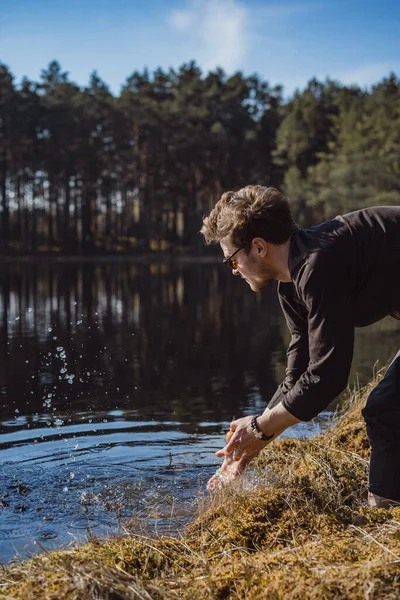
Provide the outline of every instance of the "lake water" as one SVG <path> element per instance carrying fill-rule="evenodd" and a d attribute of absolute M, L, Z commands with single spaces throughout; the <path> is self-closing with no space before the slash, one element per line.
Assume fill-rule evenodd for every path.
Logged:
<path fill-rule="evenodd" d="M 196 512 L 196 500 L 220 462 L 213 453 L 223 445 L 223 434 L 232 418 L 262 411 L 283 377 L 288 334 L 273 284 L 258 295 L 250 291 L 247 284 L 216 263 L 133 264 L 126 262 L 42 262 L 1 264 L 0 282 L 0 406 L 0 562 L 85 540 L 88 535 L 103 535 L 120 530 L 126 520 L 135 516 L 139 527 L 162 531 L 175 531 Z M 383 365 L 399 348 L 398 324 L 390 318 L 374 326 L 358 331 L 350 383 L 370 380 L 376 359 Z M 286 435 L 309 435 L 319 430 L 326 418 L 326 412 L 318 420 L 289 429 Z"/>

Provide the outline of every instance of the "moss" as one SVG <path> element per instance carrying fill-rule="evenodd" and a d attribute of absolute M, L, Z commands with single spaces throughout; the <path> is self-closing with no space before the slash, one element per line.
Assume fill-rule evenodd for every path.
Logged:
<path fill-rule="evenodd" d="M 369 458 L 370 449 L 364 421 L 361 414 L 361 406 L 357 406 L 342 418 L 338 427 L 334 427 L 326 434 L 325 438 L 330 447 L 338 450 L 342 450 L 348 453 L 352 453 L 366 460 Z"/>
<path fill-rule="evenodd" d="M 387 509 L 357 508 L 365 501 L 369 448 L 360 410 L 354 403 L 332 429 L 320 437 L 309 440 L 283 440 L 268 447 L 255 463 L 253 477 L 243 484 L 244 479 L 214 494 L 203 505 L 198 516 L 180 537 L 148 537 L 131 534 L 106 540 L 95 539 L 73 550 L 42 555 L 28 562 L 2 568 L 0 597 L 29 600 L 146 599 L 218 600 L 231 599 L 261 600 L 286 598 L 297 599 L 394 599 L 400 597 L 400 507 Z M 364 516 L 365 527 L 351 525 L 355 513 Z"/>

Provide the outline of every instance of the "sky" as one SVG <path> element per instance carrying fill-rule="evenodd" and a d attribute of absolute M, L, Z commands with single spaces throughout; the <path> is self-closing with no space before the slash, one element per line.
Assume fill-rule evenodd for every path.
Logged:
<path fill-rule="evenodd" d="M 328 77 L 344 84 L 356 84 L 367 87 L 379 81 L 391 72 L 400 73 L 400 0 L 279 0 L 121 0 L 0 0 L 0 62 L 7 65 L 19 83 L 23 75 L 38 82 L 42 70 L 54 59 L 60 62 L 63 70 L 68 72 L 71 80 L 82 86 L 88 84 L 90 74 L 94 69 L 117 95 L 127 77 L 135 71 L 175 68 L 194 59 L 204 73 L 221 66 L 229 75 L 239 70 L 246 75 L 257 73 L 272 85 L 283 85 L 285 96 L 290 96 L 297 89 L 303 89 L 313 76 L 323 81 Z"/>

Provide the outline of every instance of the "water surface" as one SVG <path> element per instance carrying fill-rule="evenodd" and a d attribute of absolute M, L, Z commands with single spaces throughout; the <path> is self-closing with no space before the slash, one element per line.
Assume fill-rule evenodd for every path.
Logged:
<path fill-rule="evenodd" d="M 247 285 L 218 264 L 57 263 L 40 261 L 29 264 L 3 263 L 0 278 L 0 405 L 0 561 L 5 561 L 80 540 L 91 534 L 105 535 L 120 528 L 132 516 L 154 529 L 175 531 L 196 511 L 196 499 L 219 462 L 213 454 L 223 443 L 223 434 L 231 418 L 262 411 L 284 375 L 285 351 L 289 338 L 273 284 L 258 295 L 251 292 Z M 388 318 L 375 326 L 358 332 L 351 381 L 370 379 L 375 360 L 385 363 L 398 349 L 398 325 Z M 319 430 L 320 420 L 288 430 L 288 435 L 306 435 Z"/>

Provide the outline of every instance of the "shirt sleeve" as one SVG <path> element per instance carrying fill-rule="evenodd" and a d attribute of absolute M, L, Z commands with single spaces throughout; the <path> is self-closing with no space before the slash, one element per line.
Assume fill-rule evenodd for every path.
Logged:
<path fill-rule="evenodd" d="M 291 390 L 296 382 L 307 368 L 309 360 L 307 324 L 307 312 L 305 308 L 296 297 L 296 292 L 293 283 L 278 283 L 278 289 L 279 301 L 285 317 L 286 323 L 291 334 L 291 339 L 287 351 L 287 366 L 285 372 L 285 379 L 279 386 L 270 401 L 267 407 L 272 408 L 282 401 L 286 393 Z"/>
<path fill-rule="evenodd" d="M 309 356 L 308 366 L 289 391 L 283 395 L 282 404 L 292 415 L 303 421 L 309 421 L 320 412 L 346 388 L 352 361 L 354 342 L 354 323 L 352 301 L 352 294 L 349 288 L 348 279 L 337 264 L 327 264 L 319 258 L 317 263 L 304 265 L 302 272 L 297 279 L 297 292 L 307 311 L 307 329 Z"/>

